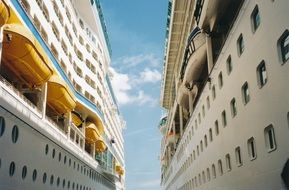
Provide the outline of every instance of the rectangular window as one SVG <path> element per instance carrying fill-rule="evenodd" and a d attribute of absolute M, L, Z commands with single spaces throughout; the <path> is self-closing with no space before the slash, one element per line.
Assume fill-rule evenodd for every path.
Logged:
<path fill-rule="evenodd" d="M 228 76 L 230 74 L 233 68 L 232 62 L 231 55 L 227 58 L 226 65 L 227 63 L 227 70 Z"/>
<path fill-rule="evenodd" d="M 222 175 L 223 175 L 223 171 L 222 162 L 221 160 L 218 160 L 218 164 L 219 174 Z"/>
<path fill-rule="evenodd" d="M 214 163 L 212 166 L 212 177 L 215 178 L 216 178 L 216 171 Z"/>
<path fill-rule="evenodd" d="M 235 150 L 236 162 L 237 166 L 241 166 L 242 164 L 241 151 L 239 146 L 235 148 Z"/>
<path fill-rule="evenodd" d="M 268 152 L 270 152 L 276 149 L 276 144 L 274 130 L 272 123 L 270 126 L 269 124 L 269 126 L 265 128 L 264 132 L 265 136 L 265 142 L 267 149 Z"/>
<path fill-rule="evenodd" d="M 219 133 L 219 129 L 218 120 L 216 120 L 215 123 L 215 129 L 216 137 Z"/>
<path fill-rule="evenodd" d="M 220 72 L 218 77 L 219 87 L 220 88 L 222 88 L 223 84 L 223 79 L 222 72 Z"/>
<path fill-rule="evenodd" d="M 237 41 L 237 45 L 238 55 L 241 56 L 241 55 L 244 51 L 244 47 L 245 49 L 244 44 L 244 40 L 242 35 L 241 33 Z"/>
<path fill-rule="evenodd" d="M 237 114 L 237 107 L 235 98 L 233 98 L 230 103 L 231 111 L 232 118 L 233 116 L 234 118 Z"/>
<path fill-rule="evenodd" d="M 213 141 L 213 137 L 212 130 L 210 127 L 209 132 L 209 137 L 211 143 Z"/>
<path fill-rule="evenodd" d="M 226 163 L 227 171 L 231 171 L 232 167 L 231 169 L 231 163 L 230 156 L 228 153 L 226 156 Z"/>
<path fill-rule="evenodd" d="M 250 101 L 250 97 L 248 84 L 249 83 L 245 82 L 242 87 L 242 93 L 243 101 L 245 105 Z"/>
<path fill-rule="evenodd" d="M 287 29 L 282 35 L 278 41 L 278 43 L 280 46 L 281 54 L 283 63 L 285 63 L 289 58 L 289 32 Z"/>
<path fill-rule="evenodd" d="M 252 160 L 256 159 L 257 155 L 256 150 L 255 141 L 253 137 L 251 138 L 247 141 L 247 143 L 249 156 L 251 160 Z"/>
<path fill-rule="evenodd" d="M 212 90 L 212 95 L 213 101 L 216 97 L 216 92 L 215 85 L 213 85 Z"/>
<path fill-rule="evenodd" d="M 227 123 L 226 114 L 225 110 L 224 110 L 221 115 L 222 115 L 222 121 L 223 127 L 226 127 Z"/>
<path fill-rule="evenodd" d="M 262 60 L 262 62 L 258 65 L 257 70 L 257 76 L 258 84 L 260 88 L 264 86 L 267 82 L 267 75 L 266 68 L 264 60 Z"/>
<path fill-rule="evenodd" d="M 253 11 L 251 15 L 252 26 L 253 32 L 255 32 L 259 26 L 260 24 L 260 16 L 258 6 L 257 4 Z"/>
<path fill-rule="evenodd" d="M 208 95 L 207 100 L 207 109 L 211 108 L 210 107 L 210 100 Z"/>

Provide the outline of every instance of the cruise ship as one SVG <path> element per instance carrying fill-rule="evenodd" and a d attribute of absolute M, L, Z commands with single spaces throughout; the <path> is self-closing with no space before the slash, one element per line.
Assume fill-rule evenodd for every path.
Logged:
<path fill-rule="evenodd" d="M 189 190 L 193 189 L 208 190 L 277 190 L 289 188 L 289 98 L 289 21 L 289 0 L 170 0 L 168 4 L 168 11 L 161 96 L 161 105 L 166 111 L 166 115 L 162 117 L 159 126 L 162 135 L 160 155 L 161 169 L 161 187 L 165 190 Z"/>
<path fill-rule="evenodd" d="M 0 0 L 0 120 L 0 190 L 16 190 L 20 189 L 33 190 L 69 189 L 74 190 L 125 190 L 125 169 L 123 139 L 122 133 L 125 123 L 120 114 L 110 81 L 112 76 L 109 70 L 111 51 L 102 9 L 99 0 Z"/>

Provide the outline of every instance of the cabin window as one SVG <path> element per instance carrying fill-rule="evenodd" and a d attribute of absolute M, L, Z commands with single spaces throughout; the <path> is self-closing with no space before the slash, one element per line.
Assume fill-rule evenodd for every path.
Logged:
<path fill-rule="evenodd" d="M 227 63 L 227 70 L 228 76 L 230 74 L 233 68 L 232 62 L 231 55 L 227 58 L 226 65 Z"/>
<path fill-rule="evenodd" d="M 27 166 L 23 166 L 22 171 L 22 179 L 25 179 L 27 174 Z"/>
<path fill-rule="evenodd" d="M 44 172 L 42 180 L 43 182 L 43 184 L 45 184 L 47 180 L 47 174 Z"/>
<path fill-rule="evenodd" d="M 223 79 L 222 72 L 220 72 L 218 77 L 219 87 L 221 89 L 223 85 Z"/>
<path fill-rule="evenodd" d="M 216 178 L 216 171 L 214 163 L 212 166 L 212 177 L 215 178 Z"/>
<path fill-rule="evenodd" d="M 3 117 L 0 117 L 0 137 L 3 136 L 5 129 L 5 121 Z"/>
<path fill-rule="evenodd" d="M 216 92 L 215 85 L 213 85 L 212 89 L 212 93 L 213 101 L 216 97 Z"/>
<path fill-rule="evenodd" d="M 250 96 L 248 84 L 249 83 L 245 82 L 242 87 L 242 91 L 243 103 L 246 105 L 250 100 Z"/>
<path fill-rule="evenodd" d="M 19 134 L 19 131 L 17 125 L 14 125 L 12 131 L 12 142 L 15 143 L 17 142 Z"/>
<path fill-rule="evenodd" d="M 207 109 L 211 108 L 210 107 L 210 102 L 209 95 L 206 100 L 207 100 Z"/>
<path fill-rule="evenodd" d="M 254 137 L 250 138 L 247 142 L 249 157 L 252 161 L 253 160 L 256 159 L 257 155 L 256 151 L 256 147 L 254 138 L 252 138 Z"/>
<path fill-rule="evenodd" d="M 223 175 L 223 170 L 222 161 L 220 158 L 218 161 L 218 167 L 220 176 L 221 175 Z"/>
<path fill-rule="evenodd" d="M 9 174 L 11 178 L 14 174 L 15 172 L 15 164 L 16 163 L 12 162 L 11 161 L 9 169 Z"/>
<path fill-rule="evenodd" d="M 209 132 L 209 137 L 211 143 L 213 141 L 213 137 L 212 130 L 210 127 Z"/>
<path fill-rule="evenodd" d="M 253 11 L 251 15 L 251 17 L 253 32 L 254 32 L 256 31 L 260 24 L 260 16 L 258 6 L 257 4 Z"/>
<path fill-rule="evenodd" d="M 221 115 L 222 117 L 222 122 L 224 128 L 225 126 L 226 128 L 227 124 L 226 112 L 224 109 Z"/>
<path fill-rule="evenodd" d="M 243 36 L 241 33 L 237 41 L 237 43 L 238 55 L 241 56 L 244 51 L 245 46 L 244 48 L 244 41 Z"/>
<path fill-rule="evenodd" d="M 231 163 L 230 156 L 228 153 L 226 156 L 226 163 L 227 171 L 231 171 L 232 167 L 231 169 Z"/>
<path fill-rule="evenodd" d="M 265 136 L 265 142 L 267 149 L 268 152 L 270 152 L 276 149 L 276 144 L 274 130 L 272 123 L 270 126 L 269 124 L 269 126 L 265 128 L 264 132 Z"/>
<path fill-rule="evenodd" d="M 35 182 L 37 177 L 37 171 L 38 170 L 34 169 L 32 174 L 32 178 L 33 182 Z"/>
<path fill-rule="evenodd" d="M 258 84 L 260 88 L 264 86 L 267 82 L 267 73 L 265 64 L 264 60 L 258 65 L 257 70 L 257 76 Z"/>
<path fill-rule="evenodd" d="M 207 168 L 207 181 L 210 181 L 211 177 L 210 174 L 210 170 L 211 169 Z"/>
<path fill-rule="evenodd" d="M 215 129 L 216 137 L 219 133 L 219 127 L 218 120 L 216 120 L 215 123 Z"/>
<path fill-rule="evenodd" d="M 278 45 L 280 50 L 282 61 L 282 63 L 285 63 L 289 58 L 289 32 L 287 29 L 282 35 L 278 41 Z"/>
<path fill-rule="evenodd" d="M 233 98 L 230 103 L 231 111 L 232 118 L 233 116 L 234 118 L 237 114 L 237 107 L 235 98 Z"/>
<path fill-rule="evenodd" d="M 242 165 L 241 150 L 239 146 L 235 148 L 235 150 L 236 162 L 237 166 L 241 166 Z"/>

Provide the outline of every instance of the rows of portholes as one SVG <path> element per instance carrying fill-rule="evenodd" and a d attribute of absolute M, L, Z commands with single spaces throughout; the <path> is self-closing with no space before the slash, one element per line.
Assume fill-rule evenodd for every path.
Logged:
<path fill-rule="evenodd" d="M 79 167 L 79 162 L 76 168 L 76 163 L 75 160 L 73 165 L 75 170 L 77 167 L 77 172 L 81 167 L 80 172 L 89 177 L 90 179 L 103 184 L 109 187 L 111 185 L 102 180 L 102 179 L 100 175 L 93 171 L 85 168 L 83 166 Z M 64 179 L 63 178 L 62 183 L 63 189 L 67 183 L 67 188 L 70 189 L 70 187 L 74 190 L 74 189 L 79 190 L 91 190 L 91 188 L 85 186 L 77 183 L 75 182 L 71 182 L 68 180 Z M 17 142 L 19 135 L 19 130 L 17 125 L 14 125 L 12 129 L 11 139 L 14 144 Z M 1 115 L 0 118 L 0 138 L 4 135 L 6 126 L 5 124 L 5 120 Z M 15 175 L 16 169 L 16 163 L 13 161 L 11 161 L 9 167 L 9 176 L 12 177 Z M 60 177 L 54 178 L 54 174 L 51 174 L 50 179 L 50 185 L 53 185 L 54 181 L 55 178 L 57 187 L 59 187 L 61 182 L 61 178 Z M 22 168 L 22 179 L 25 180 L 27 176 L 28 170 L 27 166 L 25 164 Z M 32 176 L 32 181 L 36 183 L 38 172 L 37 174 L 37 169 L 33 169 Z M 45 184 L 49 175 L 45 171 L 43 174 L 42 180 L 43 184 Z M 49 149 L 48 143 L 45 147 L 45 154 L 48 155 Z M 56 152 L 54 148 L 52 151 L 52 158 L 55 158 L 56 154 Z M 64 164 L 68 163 L 67 162 L 67 158 L 68 157 L 64 156 L 63 161 Z M 58 157 L 58 161 L 61 162 L 61 152 L 59 152 Z M 3 163 L 3 161 L 0 157 L 0 170 Z M 69 158 L 68 162 L 70 167 L 72 164 L 72 162 L 70 158 Z"/>

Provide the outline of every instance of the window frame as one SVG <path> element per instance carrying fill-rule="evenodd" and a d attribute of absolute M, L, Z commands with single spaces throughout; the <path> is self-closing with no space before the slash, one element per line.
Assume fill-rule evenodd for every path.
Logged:
<path fill-rule="evenodd" d="M 252 137 L 248 139 L 247 144 L 249 157 L 251 161 L 255 160 L 257 158 L 257 154 L 256 145 L 254 137 Z M 254 152 L 254 156 L 253 154 Z"/>
<path fill-rule="evenodd" d="M 260 11 L 259 10 L 258 5 L 256 5 L 251 14 L 251 18 L 252 28 L 253 33 L 255 33 L 259 27 L 261 23 Z M 255 19 L 258 18 L 258 20 Z"/>
<path fill-rule="evenodd" d="M 263 59 L 259 64 L 256 69 L 257 75 L 257 80 L 259 88 L 261 88 L 267 84 L 268 80 L 268 76 L 265 62 Z M 265 77 L 266 77 L 264 80 L 263 72 L 265 71 Z M 260 69 L 264 68 L 266 69 L 264 71 Z"/>
<path fill-rule="evenodd" d="M 287 28 L 282 34 L 279 39 L 277 43 L 278 47 L 278 52 L 280 56 L 281 62 L 282 65 L 286 63 L 287 61 L 288 63 L 289 57 L 289 32 Z M 284 47 L 284 43 L 288 40 L 288 44 Z M 285 49 L 286 51 L 285 47 L 288 48 L 288 51 L 286 55 Z M 286 59 L 286 56 L 288 53 L 288 57 Z"/>
<path fill-rule="evenodd" d="M 269 153 L 272 152 L 277 149 L 277 145 L 276 140 L 274 128 L 272 124 L 268 125 L 264 130 L 265 144 L 265 145 L 267 149 L 268 154 Z M 271 136 L 272 140 L 269 139 L 271 138 L 267 135 L 269 135 L 269 131 L 271 131 Z M 273 144 L 273 145 L 272 149 L 271 147 L 271 140 Z"/>
<path fill-rule="evenodd" d="M 241 33 L 238 38 L 237 41 L 237 48 L 239 57 L 244 53 L 245 47 L 243 34 Z"/>

